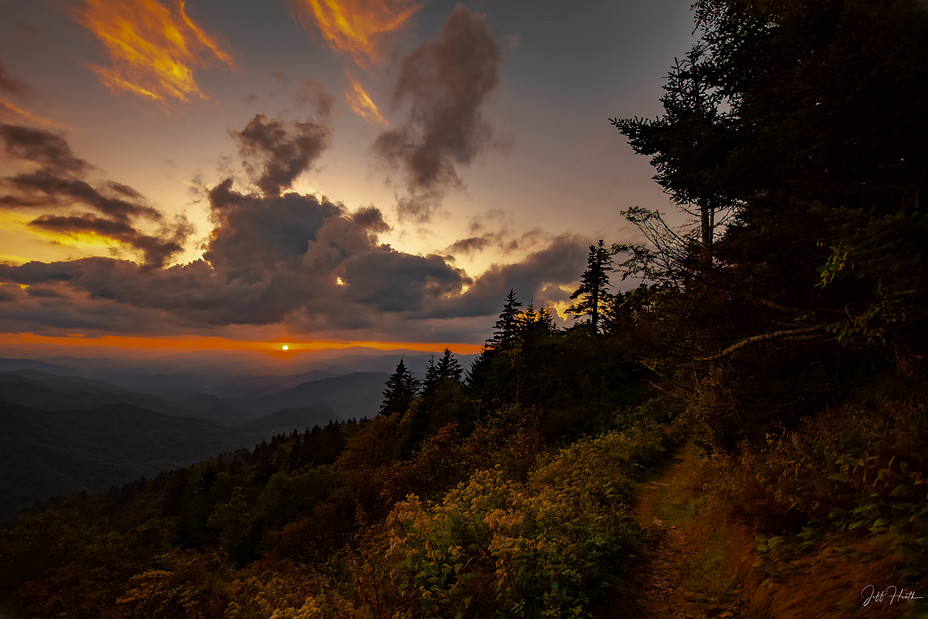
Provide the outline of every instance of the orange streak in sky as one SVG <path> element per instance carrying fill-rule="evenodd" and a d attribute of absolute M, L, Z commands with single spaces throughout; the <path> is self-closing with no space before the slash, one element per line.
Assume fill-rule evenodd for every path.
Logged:
<path fill-rule="evenodd" d="M 37 116 L 23 109 L 16 106 L 2 97 L 0 97 L 0 106 L 25 118 L 34 122 L 47 126 L 59 129 L 70 130 L 71 127 L 57 123 L 53 121 Z"/>
<path fill-rule="evenodd" d="M 90 65 L 105 85 L 114 92 L 121 90 L 133 93 L 138 96 L 163 102 L 167 99 L 186 101 L 191 97 L 206 99 L 193 77 L 193 68 L 207 65 L 212 59 L 233 67 L 232 58 L 185 13 L 185 0 L 176 0 L 169 8 L 155 0 L 85 0 L 85 8 L 76 12 L 76 19 L 92 32 L 106 46 L 114 66 L 110 69 Z"/>
<path fill-rule="evenodd" d="M 363 66 L 370 62 L 378 62 L 377 36 L 399 29 L 413 14 L 423 7 L 425 3 L 408 0 L 290 0 L 304 27 L 315 26 L 329 46 L 335 51 L 350 54 L 358 65 Z"/>
<path fill-rule="evenodd" d="M 163 351 L 189 352 L 196 351 L 225 350 L 276 352 L 280 354 L 292 354 L 298 351 L 315 351 L 364 347 L 387 351 L 400 349 L 427 352 L 436 352 L 446 347 L 459 354 L 479 353 L 482 345 L 457 343 L 443 344 L 409 342 L 335 341 L 301 341 L 297 339 L 283 339 L 271 342 L 263 341 L 236 340 L 219 337 L 204 336 L 150 337 L 108 335 L 95 337 L 76 334 L 65 336 L 49 336 L 26 333 L 0 333 L 0 346 L 37 344 L 54 347 L 109 347 L 152 352 Z M 285 352 L 280 349 L 285 343 L 290 348 Z"/>
<path fill-rule="evenodd" d="M 347 76 L 351 85 L 351 90 L 346 93 L 346 101 L 357 115 L 370 124 L 377 124 L 386 125 L 387 122 L 382 115 L 370 96 L 359 82 L 349 75 Z"/>

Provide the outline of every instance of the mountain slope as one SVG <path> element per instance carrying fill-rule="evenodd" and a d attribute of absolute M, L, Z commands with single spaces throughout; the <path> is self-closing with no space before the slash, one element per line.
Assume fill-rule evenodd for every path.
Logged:
<path fill-rule="evenodd" d="M 318 404 L 324 404 L 332 411 L 334 418 L 342 420 L 351 418 L 372 417 L 377 414 L 383 398 L 383 390 L 388 374 L 379 372 L 358 372 L 350 374 L 305 383 L 271 396 L 227 401 L 257 418 L 280 410 L 305 408 Z"/>
<path fill-rule="evenodd" d="M 241 446 L 244 440 L 241 433 L 200 420 L 166 415 L 125 404 L 57 411 L 41 410 L 7 402 L 0 405 L 0 468 L 4 473 L 0 480 L 0 517 L 7 516 L 35 501 L 55 495 L 84 490 L 103 490 L 169 469 L 180 467 Z"/>

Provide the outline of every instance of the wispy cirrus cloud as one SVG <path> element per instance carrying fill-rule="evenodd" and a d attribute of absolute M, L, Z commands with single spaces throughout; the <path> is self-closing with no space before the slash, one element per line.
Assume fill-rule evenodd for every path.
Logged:
<path fill-rule="evenodd" d="M 29 97 L 30 89 L 25 83 L 9 74 L 4 64 L 0 61 L 0 117 L 13 115 L 41 125 L 59 129 L 70 129 L 66 125 L 43 117 L 33 113 L 23 107 L 12 102 L 8 97 L 19 98 Z"/>
<path fill-rule="evenodd" d="M 418 11 L 424 6 L 426 2 L 411 0 L 291 0 L 291 6 L 296 17 L 308 29 L 318 31 L 325 43 L 335 51 L 350 56 L 356 64 L 363 67 L 378 63 L 382 58 L 381 40 L 384 36 L 401 28 Z"/>
<path fill-rule="evenodd" d="M 8 93 L 14 95 L 23 95 L 29 90 L 25 83 L 9 75 L 4 64 L 0 61 L 0 93 Z"/>
<path fill-rule="evenodd" d="M 345 98 L 353 112 L 368 123 L 373 124 L 385 125 L 388 124 L 370 95 L 365 89 L 361 83 L 349 74 L 347 75 L 351 88 L 347 93 Z"/>
<path fill-rule="evenodd" d="M 106 48 L 112 62 L 112 68 L 90 65 L 102 83 L 115 92 L 122 91 L 166 104 L 172 100 L 183 102 L 197 98 L 206 98 L 194 76 L 194 70 L 216 63 L 232 67 L 232 58 L 213 37 L 208 34 L 188 16 L 184 0 L 169 0 L 165 3 L 154 0 L 84 0 L 82 6 L 73 10 L 75 19 L 94 34 Z"/>

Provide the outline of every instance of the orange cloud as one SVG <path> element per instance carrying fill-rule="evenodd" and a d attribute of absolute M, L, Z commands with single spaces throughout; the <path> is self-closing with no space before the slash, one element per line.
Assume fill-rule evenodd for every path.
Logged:
<path fill-rule="evenodd" d="M 348 78 L 351 85 L 351 90 L 346 93 L 346 101 L 354 112 L 360 117 L 370 124 L 379 124 L 384 125 L 388 124 L 382 115 L 370 96 L 359 82 L 349 75 Z"/>
<path fill-rule="evenodd" d="M 378 54 L 377 39 L 381 35 L 397 30 L 414 14 L 424 6 L 424 2 L 418 2 L 410 0 L 291 0 L 296 14 L 306 28 L 313 26 L 318 29 L 324 40 L 333 50 L 351 55 L 358 65 L 364 66 L 369 62 L 376 63 L 379 58 Z"/>
<path fill-rule="evenodd" d="M 83 9 L 75 11 L 76 19 L 88 29 L 105 45 L 113 63 L 112 69 L 91 65 L 103 84 L 113 91 L 126 91 L 140 97 L 165 102 L 170 98 L 184 102 L 192 98 L 206 98 L 194 78 L 193 69 L 205 66 L 216 60 L 232 68 L 232 58 L 186 14 L 184 0 L 177 0 L 166 6 L 156 0 L 85 0 Z"/>
<path fill-rule="evenodd" d="M 0 97 L 0 108 L 4 109 L 39 124 L 59 129 L 67 130 L 71 129 L 71 127 L 37 116 L 24 109 L 18 107 L 2 97 Z"/>

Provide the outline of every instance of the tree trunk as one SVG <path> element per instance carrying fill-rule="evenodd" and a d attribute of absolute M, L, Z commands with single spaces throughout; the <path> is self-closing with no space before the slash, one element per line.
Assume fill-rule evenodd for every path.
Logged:
<path fill-rule="evenodd" d="M 713 240 L 715 207 L 710 201 L 698 203 L 700 215 L 700 231 L 702 255 L 704 266 L 711 267 L 713 256 Z"/>

